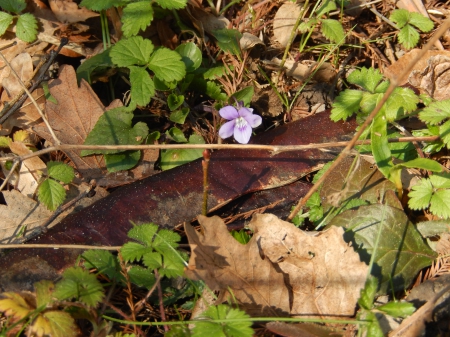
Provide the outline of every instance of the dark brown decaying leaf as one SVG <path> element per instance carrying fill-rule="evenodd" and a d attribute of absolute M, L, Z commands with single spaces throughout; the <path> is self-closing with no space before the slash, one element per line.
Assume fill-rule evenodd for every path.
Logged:
<path fill-rule="evenodd" d="M 343 239 L 343 229 L 335 227 L 323 232 L 313 234 L 301 231 L 292 224 L 281 220 L 271 214 L 255 214 L 248 226 L 255 233 L 246 245 L 239 244 L 229 233 L 223 221 L 217 217 L 208 218 L 200 215 L 201 232 L 197 232 L 189 225 L 184 226 L 193 252 L 185 275 L 191 279 L 202 280 L 213 290 L 228 291 L 250 315 L 268 315 L 277 309 L 296 317 L 354 316 L 357 300 L 365 283 L 368 269 L 367 265 L 359 260 L 359 256 Z"/>

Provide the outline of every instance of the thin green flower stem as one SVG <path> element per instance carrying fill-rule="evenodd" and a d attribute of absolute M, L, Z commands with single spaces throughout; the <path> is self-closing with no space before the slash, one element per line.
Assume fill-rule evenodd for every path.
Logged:
<path fill-rule="evenodd" d="M 277 77 L 279 77 L 286 61 L 291 46 L 297 34 L 297 30 L 304 16 L 309 5 L 309 0 L 306 0 L 304 4 L 303 5 L 301 12 L 298 17 L 295 23 L 291 32 L 290 39 L 289 37 L 288 43 L 285 48 L 284 54 L 280 64 L 280 69 L 278 72 Z"/>
<path fill-rule="evenodd" d="M 124 324 L 128 324 L 150 326 L 171 325 L 194 324 L 203 322 L 214 323 L 231 323 L 246 322 L 250 321 L 255 322 L 269 322 L 273 321 L 278 322 L 307 322 L 337 324 L 343 324 L 366 325 L 371 323 L 371 321 L 359 320 L 320 319 L 318 318 L 298 318 L 276 317 L 253 317 L 234 319 L 218 319 L 216 320 L 212 319 L 181 321 L 153 322 L 137 322 L 122 320 L 112 317 L 106 315 L 102 315 L 102 318 L 115 322 Z"/>
<path fill-rule="evenodd" d="M 356 133 L 353 138 L 347 145 L 329 168 L 308 192 L 298 203 L 295 208 L 290 214 L 287 219 L 287 221 L 291 221 L 299 212 L 303 208 L 307 201 L 318 189 L 323 182 L 327 179 L 329 174 L 335 170 L 342 160 L 348 156 L 362 134 L 378 113 L 399 83 L 402 83 L 403 79 L 406 78 L 416 64 L 434 44 L 447 30 L 450 26 L 450 17 L 447 20 L 443 22 L 441 26 L 424 47 L 406 67 L 399 77 L 391 80 L 390 84 L 387 90 L 384 94 L 379 102 Z"/>
<path fill-rule="evenodd" d="M 335 142 L 300 145 L 264 145 L 248 144 L 244 145 L 232 144 L 172 144 L 150 145 L 80 145 L 70 144 L 54 146 L 25 155 L 19 156 L 0 157 L 0 162 L 17 160 L 22 161 L 36 156 L 40 156 L 55 151 L 62 151 L 75 149 L 78 150 L 100 150 L 114 150 L 138 150 L 161 149 L 207 149 L 218 150 L 222 149 L 241 150 L 268 150 L 273 156 L 283 152 L 298 151 L 335 147 L 344 147 L 350 142 L 346 141 L 341 142 Z M 431 142 L 439 140 L 440 136 L 427 136 L 425 137 L 405 137 L 388 139 L 389 143 L 409 142 L 418 141 Z M 361 141 L 356 141 L 354 145 L 367 145 L 371 144 L 371 140 L 365 140 Z"/>

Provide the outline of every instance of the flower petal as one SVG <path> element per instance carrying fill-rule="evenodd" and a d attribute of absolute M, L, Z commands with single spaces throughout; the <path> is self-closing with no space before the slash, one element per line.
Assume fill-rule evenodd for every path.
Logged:
<path fill-rule="evenodd" d="M 225 106 L 219 110 L 219 114 L 224 118 L 228 120 L 232 120 L 238 118 L 239 116 L 239 114 L 235 107 L 231 106 Z"/>
<path fill-rule="evenodd" d="M 241 128 L 235 127 L 234 130 L 234 137 L 236 140 L 238 142 L 242 144 L 247 144 L 249 141 L 252 134 L 252 128 L 248 124 Z"/>
<path fill-rule="evenodd" d="M 240 108 L 239 108 L 238 112 L 239 116 L 244 117 L 246 117 L 253 114 L 253 110 L 252 108 L 242 107 Z"/>
<path fill-rule="evenodd" d="M 235 128 L 235 120 L 232 120 L 223 124 L 219 130 L 219 136 L 223 139 L 231 137 L 233 135 Z"/>
<path fill-rule="evenodd" d="M 258 115 L 251 114 L 251 115 L 246 116 L 244 117 L 245 119 L 252 128 L 255 128 L 262 124 L 262 117 Z"/>

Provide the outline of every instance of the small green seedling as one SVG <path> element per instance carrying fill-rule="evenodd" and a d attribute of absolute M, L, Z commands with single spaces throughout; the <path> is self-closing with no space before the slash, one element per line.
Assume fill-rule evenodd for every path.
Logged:
<path fill-rule="evenodd" d="M 410 12 L 405 9 L 398 9 L 393 11 L 390 17 L 391 20 L 396 23 L 399 29 L 398 38 L 399 43 L 403 45 L 407 49 L 413 48 L 418 44 L 420 37 L 418 30 L 424 32 L 428 32 L 432 30 L 434 26 L 433 22 L 428 18 L 419 13 L 414 12 Z"/>
<path fill-rule="evenodd" d="M 28 13 L 21 14 L 26 7 L 26 0 L 16 0 L 12 1 L 4 0 L 0 0 L 0 7 L 4 10 L 0 12 L 0 36 L 4 35 L 9 26 L 15 21 L 16 36 L 21 40 L 25 42 L 32 42 L 36 39 L 37 35 L 37 30 L 38 26 L 36 18 L 32 14 Z"/>

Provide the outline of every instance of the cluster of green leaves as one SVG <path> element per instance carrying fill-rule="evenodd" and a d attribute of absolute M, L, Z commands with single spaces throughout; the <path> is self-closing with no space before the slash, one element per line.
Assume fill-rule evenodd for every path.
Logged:
<path fill-rule="evenodd" d="M 26 0 L 16 0 L 12 1 L 6 0 L 0 0 L 0 7 L 4 10 L 0 12 L 0 37 L 4 34 L 10 25 L 15 21 L 16 36 L 23 41 L 28 42 L 32 42 L 36 39 L 37 35 L 37 29 L 38 27 L 36 18 L 32 14 L 28 13 L 21 14 L 26 7 Z"/>
<path fill-rule="evenodd" d="M 415 12 L 410 12 L 405 9 L 397 9 L 392 12 L 390 19 L 397 24 L 399 31 L 398 36 L 398 40 L 405 48 L 410 49 L 414 47 L 418 44 L 420 36 L 418 30 L 423 32 L 427 32 L 431 31 L 434 27 L 433 21 L 419 13 Z"/>
<path fill-rule="evenodd" d="M 62 184 L 67 184 L 71 183 L 75 176 L 74 169 L 70 166 L 61 162 L 51 161 L 46 164 L 47 166 L 47 176 L 44 180 L 40 182 L 38 189 L 38 199 L 50 210 L 56 210 L 64 201 L 66 197 L 66 191 Z"/>

